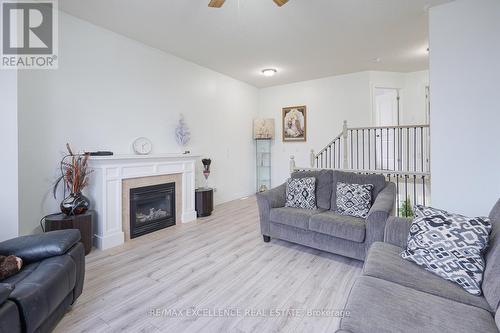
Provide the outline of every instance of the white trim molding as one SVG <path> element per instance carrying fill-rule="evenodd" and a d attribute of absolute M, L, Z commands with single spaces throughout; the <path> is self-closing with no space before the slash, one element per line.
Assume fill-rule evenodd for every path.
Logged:
<path fill-rule="evenodd" d="M 196 220 L 195 201 L 195 163 L 199 156 L 178 154 L 150 155 L 145 156 L 127 155 L 121 155 L 102 157 L 93 157 L 89 159 L 89 167 L 94 171 L 91 175 L 89 190 L 89 196 L 92 208 L 97 211 L 97 221 L 94 221 L 94 245 L 100 249 L 107 249 L 124 243 L 124 233 L 122 225 L 122 182 L 124 179 L 175 174 L 182 174 L 182 207 L 181 222 L 186 223 Z"/>

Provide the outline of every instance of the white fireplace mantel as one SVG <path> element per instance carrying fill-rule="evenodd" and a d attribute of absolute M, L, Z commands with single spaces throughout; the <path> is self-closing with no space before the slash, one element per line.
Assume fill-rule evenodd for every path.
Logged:
<path fill-rule="evenodd" d="M 175 174 L 182 174 L 182 206 L 181 223 L 187 223 L 196 219 L 195 202 L 195 163 L 199 156 L 188 154 L 164 154 L 160 155 L 120 155 L 97 157 L 90 157 L 89 166 L 92 170 L 89 188 L 89 196 L 92 207 L 97 213 L 97 222 L 94 222 L 94 245 L 101 249 L 107 249 L 124 243 L 124 234 L 122 226 L 122 180 L 124 179 Z"/>

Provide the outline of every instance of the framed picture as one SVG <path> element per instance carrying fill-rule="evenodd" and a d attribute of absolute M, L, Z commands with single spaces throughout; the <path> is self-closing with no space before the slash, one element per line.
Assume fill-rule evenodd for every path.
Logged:
<path fill-rule="evenodd" d="M 291 107 L 286 107 L 282 109 L 282 134 L 283 142 L 299 142 L 306 141 L 307 118 L 306 113 L 306 106 L 295 106 Z"/>

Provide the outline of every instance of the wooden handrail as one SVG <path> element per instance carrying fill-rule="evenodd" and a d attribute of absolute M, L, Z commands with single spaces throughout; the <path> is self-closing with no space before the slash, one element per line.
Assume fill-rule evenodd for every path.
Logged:
<path fill-rule="evenodd" d="M 430 179 L 431 173 L 423 172 L 402 171 L 386 170 L 363 169 L 333 169 L 336 170 L 345 172 L 360 173 L 378 174 L 387 175 L 397 175 L 406 176 L 429 177 Z M 293 170 L 298 171 L 304 171 L 325 170 L 333 170 L 330 168 L 301 168 L 297 167 Z"/>
<path fill-rule="evenodd" d="M 332 146 L 334 143 L 342 137 L 342 134 L 339 135 L 328 144 L 314 156 L 316 157 L 328 149 L 328 147 Z"/>
<path fill-rule="evenodd" d="M 431 126 L 429 125 L 401 125 L 399 126 L 382 126 L 376 127 L 378 126 L 370 127 L 365 127 L 349 128 L 346 130 L 366 130 L 371 129 L 369 130 L 376 129 L 392 129 L 411 128 L 428 128 Z"/>

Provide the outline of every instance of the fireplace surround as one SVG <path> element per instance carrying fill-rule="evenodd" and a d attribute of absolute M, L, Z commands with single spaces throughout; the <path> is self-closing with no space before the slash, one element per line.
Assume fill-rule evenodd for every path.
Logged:
<path fill-rule="evenodd" d="M 176 202 L 176 224 L 190 222 L 196 220 L 195 201 L 195 163 L 200 157 L 196 155 L 186 154 L 165 154 L 161 155 L 118 155 L 102 157 L 90 157 L 88 166 L 94 171 L 91 175 L 90 184 L 88 190 L 88 195 L 91 200 L 91 205 L 98 215 L 94 227 L 94 245 L 100 249 L 106 249 L 122 244 L 130 239 L 129 202 L 128 196 L 131 188 L 154 185 L 171 182 L 175 182 Z"/>

